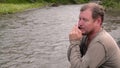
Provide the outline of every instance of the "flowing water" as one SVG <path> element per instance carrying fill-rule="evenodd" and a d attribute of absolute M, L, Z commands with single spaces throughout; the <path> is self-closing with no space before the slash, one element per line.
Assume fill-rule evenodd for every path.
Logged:
<path fill-rule="evenodd" d="M 69 63 L 67 59 L 67 51 L 69 44 L 68 35 L 73 25 L 77 23 L 79 15 L 79 10 L 81 7 L 81 5 L 63 5 L 65 6 L 53 7 L 48 7 L 37 9 L 27 11 L 19 13 L 6 15 L 2 15 L 0 18 L 0 68 L 67 68 L 69 67 Z M 103 25 L 105 25 L 105 29 L 108 30 L 111 35 L 115 38 L 118 43 L 120 43 L 120 35 L 119 37 L 120 31 L 120 25 L 116 23 L 112 23 L 108 21 Z"/>

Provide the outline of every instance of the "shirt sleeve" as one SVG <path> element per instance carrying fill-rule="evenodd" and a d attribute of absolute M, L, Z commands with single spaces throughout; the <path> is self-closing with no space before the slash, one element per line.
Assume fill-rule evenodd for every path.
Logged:
<path fill-rule="evenodd" d="M 98 42 L 94 43 L 94 44 L 89 46 L 87 51 L 85 55 L 82 57 L 81 56 L 79 45 L 81 43 L 75 42 L 77 43 L 73 42 L 75 43 L 71 43 L 69 47 L 68 52 L 68 54 L 69 52 L 68 57 L 69 62 L 70 60 L 71 68 L 97 68 L 101 65 L 103 60 L 104 60 L 105 56 L 105 50 L 103 45 Z"/>

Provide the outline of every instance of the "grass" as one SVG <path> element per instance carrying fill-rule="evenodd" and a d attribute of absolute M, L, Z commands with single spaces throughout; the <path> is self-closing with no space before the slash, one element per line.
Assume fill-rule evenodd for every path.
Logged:
<path fill-rule="evenodd" d="M 41 7 L 45 5 L 45 3 L 21 3 L 17 4 L 13 3 L 0 3 L 0 14 L 8 14 L 18 12 L 23 11 L 27 9 L 34 8 Z"/>
<path fill-rule="evenodd" d="M 81 2 L 85 3 L 90 1 L 88 0 L 36 0 L 36 2 L 28 2 L 32 0 L 0 0 L 0 14 L 9 14 L 17 12 L 20 12 L 25 10 L 28 9 L 41 7 L 51 3 L 56 3 L 65 4 L 69 4 L 70 3 L 72 4 L 75 3 L 73 4 L 78 3 L 83 3 Z M 103 5 L 107 7 L 108 10 L 109 6 L 110 8 L 111 6 L 113 11 L 115 9 L 116 11 L 115 6 L 117 9 L 117 11 L 119 7 L 120 9 L 120 3 L 115 2 L 111 0 L 110 1 L 109 3 L 109 0 L 102 0 L 104 1 L 103 4 Z M 1 2 L 2 1 L 4 2 Z"/>
<path fill-rule="evenodd" d="M 0 0 L 0 14 L 9 14 L 17 12 L 20 12 L 25 10 L 28 9 L 41 7 L 52 3 L 53 4 L 75 4 L 80 2 L 80 3 L 84 2 L 88 2 L 90 0 Z"/>
<path fill-rule="evenodd" d="M 32 3 L 33 0 L 0 0 L 0 14 L 12 14 L 10 13 L 20 12 L 25 10 L 28 9 L 41 7 L 52 3 L 59 4 L 75 4 L 84 2 L 88 2 L 90 0 L 34 0 L 34 3 L 33 1 Z"/>

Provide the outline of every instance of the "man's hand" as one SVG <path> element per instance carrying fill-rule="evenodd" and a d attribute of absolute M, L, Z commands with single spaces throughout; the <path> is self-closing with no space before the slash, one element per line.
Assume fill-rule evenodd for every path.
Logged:
<path fill-rule="evenodd" d="M 72 41 L 80 41 L 80 40 L 82 37 L 82 31 L 81 33 L 80 28 L 79 30 L 77 25 L 75 25 L 69 35 L 69 40 Z"/>

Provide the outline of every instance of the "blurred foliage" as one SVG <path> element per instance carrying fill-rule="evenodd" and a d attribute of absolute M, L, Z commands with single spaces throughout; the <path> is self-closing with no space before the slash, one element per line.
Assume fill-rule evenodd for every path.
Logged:
<path fill-rule="evenodd" d="M 90 0 L 43 0 L 49 3 L 53 3 L 62 4 L 77 4 L 82 3 L 86 3 Z"/>
<path fill-rule="evenodd" d="M 105 7 L 116 8 L 114 7 L 119 7 L 120 5 L 120 0 L 102 0 L 102 5 L 104 5 Z"/>
<path fill-rule="evenodd" d="M 29 3 L 39 2 L 43 2 L 52 3 L 65 4 L 72 4 L 85 3 L 90 1 L 88 0 L 0 0 L 1 3 L 26 3 L 31 2 Z"/>
<path fill-rule="evenodd" d="M 39 0 L 0 0 L 0 14 L 8 14 L 18 12 L 23 11 L 27 9 L 41 7 L 46 5 L 46 3 L 42 0 L 37 1 Z"/>

